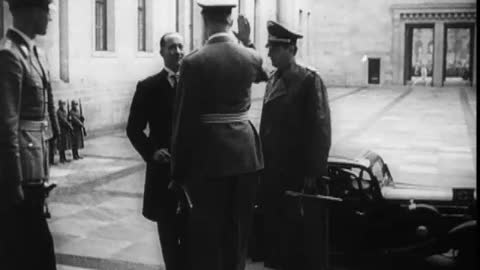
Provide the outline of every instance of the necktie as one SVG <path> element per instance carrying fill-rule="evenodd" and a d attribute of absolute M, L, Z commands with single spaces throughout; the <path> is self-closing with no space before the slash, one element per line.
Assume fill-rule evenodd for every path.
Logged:
<path fill-rule="evenodd" d="M 178 82 L 177 75 L 175 74 L 170 74 L 169 76 L 170 80 L 172 83 L 172 88 L 176 89 L 177 88 L 177 84 Z"/>

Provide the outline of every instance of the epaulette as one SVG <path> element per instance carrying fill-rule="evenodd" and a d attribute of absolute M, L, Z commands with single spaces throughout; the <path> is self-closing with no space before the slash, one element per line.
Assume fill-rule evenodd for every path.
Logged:
<path fill-rule="evenodd" d="M 0 50 L 7 49 L 13 49 L 14 47 L 14 43 L 9 39 L 2 39 L 4 40 L 0 40 Z"/>
<path fill-rule="evenodd" d="M 311 72 L 318 74 L 319 73 L 317 69 L 314 67 L 305 65 L 304 67 L 306 67 L 304 68 Z"/>
<path fill-rule="evenodd" d="M 12 40 L 8 39 L 4 39 L 0 44 L 0 50 L 7 50 L 16 51 L 17 49 L 18 48 L 23 56 L 26 57 L 30 56 L 29 55 L 29 51 L 26 45 L 21 44 L 19 45 L 13 42 Z"/>

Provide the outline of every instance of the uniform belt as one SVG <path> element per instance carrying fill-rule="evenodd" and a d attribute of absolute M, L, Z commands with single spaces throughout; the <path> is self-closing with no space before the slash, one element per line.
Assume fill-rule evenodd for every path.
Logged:
<path fill-rule="evenodd" d="M 48 126 L 48 121 L 46 120 L 37 121 L 27 120 L 20 120 L 19 123 L 19 128 L 22 130 L 31 130 L 38 131 L 46 129 Z"/>
<path fill-rule="evenodd" d="M 243 112 L 239 113 L 229 113 L 223 114 L 219 113 L 207 114 L 200 115 L 200 121 L 203 123 L 209 124 L 216 123 L 230 123 L 248 121 L 249 119 L 248 112 Z"/>

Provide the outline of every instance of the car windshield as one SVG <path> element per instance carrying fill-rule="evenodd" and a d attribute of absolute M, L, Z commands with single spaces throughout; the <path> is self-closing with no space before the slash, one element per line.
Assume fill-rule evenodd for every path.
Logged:
<path fill-rule="evenodd" d="M 388 183 L 391 181 L 391 177 L 387 169 L 387 165 L 385 164 L 381 158 L 378 158 L 373 164 L 371 168 L 373 174 L 377 179 L 380 186 L 384 186 L 389 184 Z"/>

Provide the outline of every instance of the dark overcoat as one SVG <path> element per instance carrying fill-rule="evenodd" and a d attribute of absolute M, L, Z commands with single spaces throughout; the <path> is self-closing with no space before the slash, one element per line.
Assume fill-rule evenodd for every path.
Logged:
<path fill-rule="evenodd" d="M 63 151 L 71 149 L 71 135 L 73 131 L 73 128 L 69 120 L 68 121 L 68 116 L 67 112 L 63 109 L 58 108 L 57 113 L 57 117 L 59 124 L 61 133 L 58 139 L 57 140 L 57 148 L 59 151 Z"/>
<path fill-rule="evenodd" d="M 273 172 L 291 176 L 302 180 L 306 176 L 318 177 L 326 174 L 326 164 L 331 143 L 331 133 L 330 112 L 327 93 L 326 89 L 318 73 L 313 70 L 293 63 L 289 69 L 281 73 L 277 71 L 271 77 L 267 85 L 262 112 L 260 131 L 265 159 L 265 170 L 266 174 Z M 292 181 L 283 183 L 298 190 L 298 183 L 292 179 Z"/>
<path fill-rule="evenodd" d="M 212 38 L 201 49 L 186 56 L 183 60 L 180 72 L 180 78 L 174 116 L 174 127 L 172 136 L 172 173 L 175 180 L 181 182 L 188 178 L 195 179 L 202 177 L 215 178 L 255 172 L 263 168 L 263 157 L 258 133 L 250 121 L 242 121 L 230 123 L 205 124 L 201 122 L 201 115 L 208 114 L 234 114 L 248 111 L 251 104 L 251 86 L 253 82 L 261 81 L 265 76 L 262 66 L 262 60 L 259 54 L 253 50 L 240 45 L 234 37 L 225 35 Z"/>
<path fill-rule="evenodd" d="M 138 83 L 131 106 L 127 127 L 127 135 L 133 145 L 145 161 L 147 165 L 144 194 L 143 214 L 146 218 L 156 221 L 164 208 L 169 207 L 172 201 L 171 194 L 168 189 L 168 184 L 170 180 L 170 164 L 157 164 L 152 161 L 153 152 L 161 148 L 170 149 L 170 142 L 172 127 L 172 114 L 175 91 L 171 86 L 167 78 L 168 74 L 166 70 L 162 70 L 161 72 Z M 148 124 L 149 131 L 148 136 L 145 132 Z"/>
<path fill-rule="evenodd" d="M 297 64 L 292 64 L 289 69 L 282 72 L 276 71 L 271 77 L 267 85 L 262 112 L 260 131 L 265 159 L 265 168 L 261 180 L 259 201 L 264 215 L 264 241 L 266 261 L 275 264 L 282 262 L 285 269 L 295 269 L 287 265 L 292 262 L 299 267 L 299 260 L 288 261 L 294 250 L 300 250 L 302 238 L 291 232 L 293 230 L 299 230 L 289 217 L 299 215 L 298 209 L 287 200 L 285 194 L 285 190 L 302 191 L 305 177 L 319 177 L 326 175 L 328 155 L 331 143 L 331 134 L 330 111 L 326 89 L 318 73 L 310 69 Z"/>
<path fill-rule="evenodd" d="M 76 149 L 80 149 L 84 148 L 84 135 L 83 131 L 84 125 L 84 119 L 83 117 L 78 110 L 74 110 L 73 107 L 70 111 L 69 115 L 70 117 L 73 130 L 71 138 L 71 142 L 72 148 Z"/>

